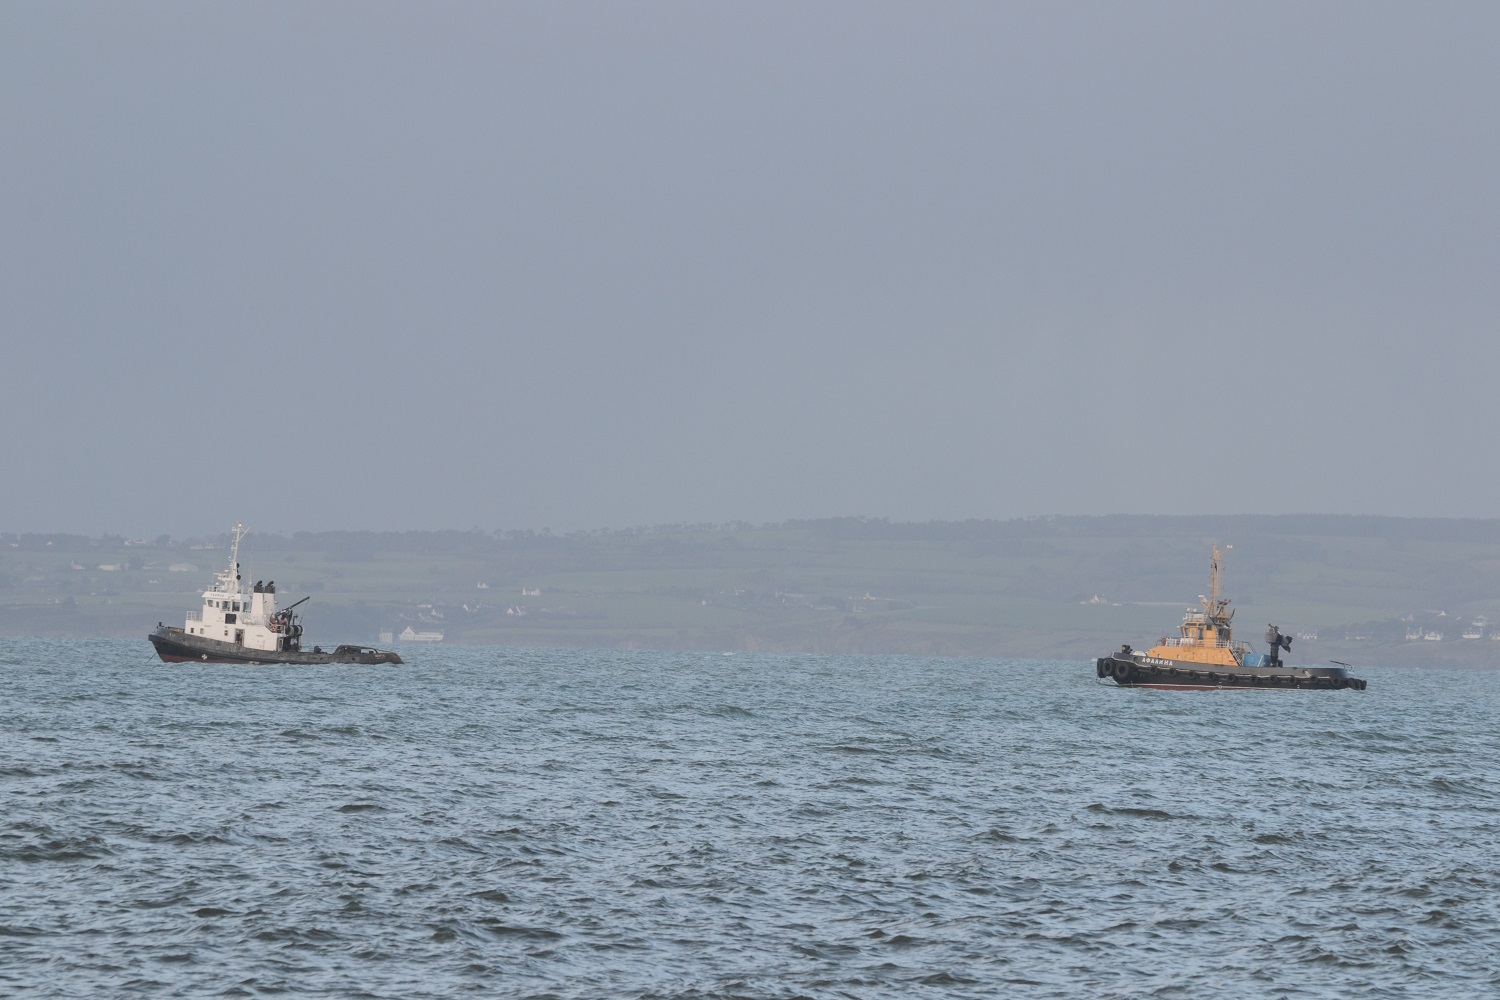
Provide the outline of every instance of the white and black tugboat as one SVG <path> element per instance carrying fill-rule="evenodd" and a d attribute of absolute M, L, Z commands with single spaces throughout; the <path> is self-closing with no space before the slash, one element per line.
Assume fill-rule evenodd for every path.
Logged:
<path fill-rule="evenodd" d="M 184 628 L 160 624 L 148 637 L 164 662 L 202 662 L 254 664 L 284 663 L 301 664 L 354 663 L 364 664 L 403 663 L 397 653 L 364 646 L 340 645 L 327 652 L 317 645 L 310 651 L 302 650 L 303 627 L 294 609 L 310 598 L 306 597 L 283 609 L 277 609 L 275 581 L 256 582 L 247 593 L 239 573 L 238 550 L 244 533 L 243 524 L 235 524 L 229 569 L 216 573 L 211 587 L 203 593 L 202 611 L 188 611 Z"/>
<path fill-rule="evenodd" d="M 1365 690 L 1367 681 L 1351 676 L 1342 662 L 1332 666 L 1291 666 L 1282 661 L 1280 653 L 1291 649 L 1292 637 L 1283 635 L 1277 626 L 1269 625 L 1266 634 L 1269 654 L 1253 653 L 1249 645 L 1232 639 L 1230 600 L 1220 597 L 1220 550 L 1213 548 L 1210 597 L 1200 599 L 1202 609 L 1188 609 L 1177 637 L 1163 638 L 1147 651 L 1137 651 L 1128 645 L 1095 661 L 1098 678 L 1112 678 L 1118 686 L 1181 690 L 1198 690 L 1264 688 Z"/>

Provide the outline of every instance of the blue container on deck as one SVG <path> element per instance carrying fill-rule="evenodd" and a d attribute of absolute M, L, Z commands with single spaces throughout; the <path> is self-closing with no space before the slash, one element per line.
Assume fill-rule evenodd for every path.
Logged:
<path fill-rule="evenodd" d="M 1242 665 L 1247 668 L 1260 667 L 1268 667 L 1270 664 L 1270 658 L 1269 654 L 1247 653 L 1242 656 Z"/>

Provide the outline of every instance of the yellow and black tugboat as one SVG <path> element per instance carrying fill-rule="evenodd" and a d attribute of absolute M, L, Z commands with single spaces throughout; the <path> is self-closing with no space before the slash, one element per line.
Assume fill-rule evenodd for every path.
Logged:
<path fill-rule="evenodd" d="M 1280 653 L 1291 649 L 1292 637 L 1283 635 L 1277 626 L 1269 625 L 1265 636 L 1270 654 L 1253 653 L 1249 645 L 1232 639 L 1230 600 L 1220 597 L 1220 549 L 1213 547 L 1210 595 L 1200 599 L 1202 609 L 1188 609 L 1180 628 L 1180 637 L 1162 639 L 1145 653 L 1127 646 L 1096 661 L 1097 676 L 1112 679 L 1118 686 L 1181 690 L 1212 690 L 1229 688 L 1334 689 L 1365 690 L 1366 682 L 1350 675 L 1343 664 L 1325 667 L 1300 667 L 1283 664 Z"/>

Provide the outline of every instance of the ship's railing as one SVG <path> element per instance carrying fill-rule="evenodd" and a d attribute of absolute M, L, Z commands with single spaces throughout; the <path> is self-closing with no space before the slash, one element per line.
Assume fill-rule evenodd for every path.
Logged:
<path fill-rule="evenodd" d="M 1171 647 L 1192 647 L 1233 648 L 1238 649 L 1246 645 L 1243 643 L 1238 643 L 1226 638 L 1217 638 L 1212 641 L 1181 637 L 1167 637 L 1162 644 Z"/>

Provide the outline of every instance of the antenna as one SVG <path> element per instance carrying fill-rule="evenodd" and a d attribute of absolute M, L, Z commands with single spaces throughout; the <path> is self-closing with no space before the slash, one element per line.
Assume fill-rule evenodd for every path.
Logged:
<path fill-rule="evenodd" d="M 1213 606 L 1217 605 L 1221 589 L 1221 570 L 1220 561 L 1221 551 L 1215 544 L 1212 551 L 1210 601 Z"/>
<path fill-rule="evenodd" d="M 241 540 L 244 534 L 244 531 L 242 522 L 237 522 L 232 533 L 231 572 L 238 580 L 238 571 L 239 567 L 238 552 Z"/>
<path fill-rule="evenodd" d="M 1232 617 L 1232 612 L 1225 614 L 1225 610 L 1230 602 L 1226 599 L 1221 598 L 1222 586 L 1222 573 L 1221 558 L 1224 552 L 1233 547 L 1228 545 L 1223 551 L 1215 544 L 1212 550 L 1210 595 L 1206 598 L 1200 595 L 1200 600 L 1209 616 L 1215 618 L 1223 616 L 1227 620 Z"/>

